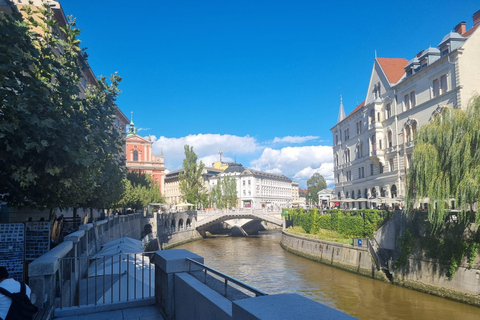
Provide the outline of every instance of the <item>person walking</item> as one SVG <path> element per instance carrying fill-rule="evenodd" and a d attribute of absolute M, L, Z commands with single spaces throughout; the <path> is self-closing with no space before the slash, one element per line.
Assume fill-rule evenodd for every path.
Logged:
<path fill-rule="evenodd" d="M 21 283 L 9 277 L 8 271 L 5 266 L 0 266 L 0 287 L 13 294 L 21 292 Z M 6 319 L 12 304 L 12 299 L 0 291 L 0 320 L 5 320 Z M 31 291 L 30 287 L 24 283 L 25 287 L 25 293 L 30 300 Z"/>

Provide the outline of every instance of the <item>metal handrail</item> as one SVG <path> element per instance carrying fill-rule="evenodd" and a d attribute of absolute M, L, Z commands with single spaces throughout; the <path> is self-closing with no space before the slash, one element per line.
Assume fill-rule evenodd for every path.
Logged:
<path fill-rule="evenodd" d="M 376 239 L 375 238 L 374 236 L 373 239 L 374 240 L 376 245 L 383 256 L 384 256 L 386 261 L 388 261 L 389 257 L 388 253 L 381 247 L 380 246 Z"/>
<path fill-rule="evenodd" d="M 224 296 L 227 297 L 227 295 L 228 281 L 229 281 L 253 293 L 258 297 L 259 296 L 263 296 L 268 295 L 268 294 L 262 291 L 242 282 L 225 274 L 207 266 L 201 263 L 190 258 L 186 258 L 186 260 L 190 263 L 189 266 L 189 273 L 191 273 L 191 267 L 192 263 L 199 266 L 204 269 L 205 277 L 204 283 L 206 283 L 206 279 L 207 271 L 209 271 L 214 274 L 223 278 L 224 278 L 224 287 L 225 291 L 224 292 Z"/>
<path fill-rule="evenodd" d="M 377 267 L 377 270 L 380 270 L 381 268 L 381 260 L 380 258 L 375 251 L 370 240 L 371 239 L 367 239 L 367 244 L 369 251 L 373 258 Z"/>

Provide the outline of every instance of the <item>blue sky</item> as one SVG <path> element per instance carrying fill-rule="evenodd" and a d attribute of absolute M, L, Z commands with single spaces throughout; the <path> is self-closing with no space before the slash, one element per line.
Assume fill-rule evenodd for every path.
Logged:
<path fill-rule="evenodd" d="M 341 92 L 346 114 L 364 99 L 376 51 L 378 57 L 411 59 L 419 51 L 438 44 L 458 22 L 466 21 L 469 29 L 472 24 L 471 14 L 480 9 L 478 0 L 452 1 L 341 1 L 238 1 L 228 0 L 208 1 L 103 1 L 87 2 L 75 0 L 62 0 L 61 4 L 66 14 L 75 16 L 81 32 L 82 47 L 88 47 L 90 65 L 97 75 L 108 75 L 116 71 L 123 77 L 118 105 L 129 118 L 131 110 L 140 135 L 151 136 L 155 140 L 154 150 L 158 155 L 163 150 L 167 169 L 174 170 L 181 168 L 184 144 L 193 145 L 196 153 L 208 165 L 218 159 L 218 150 L 223 149 L 225 159 L 235 160 L 248 167 L 283 174 L 305 186 L 306 181 L 314 172 L 320 172 L 331 184 L 333 176 L 332 138 L 330 128 L 336 124 Z"/>

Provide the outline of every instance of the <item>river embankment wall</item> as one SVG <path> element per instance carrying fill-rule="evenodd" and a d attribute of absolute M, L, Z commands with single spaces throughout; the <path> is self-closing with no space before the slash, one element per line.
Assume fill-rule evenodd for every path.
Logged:
<path fill-rule="evenodd" d="M 460 265 L 451 280 L 447 277 L 447 267 L 439 261 L 416 255 L 410 255 L 405 266 L 391 271 L 393 284 L 405 287 L 422 292 L 442 297 L 480 307 L 480 259 L 478 255 L 472 268 L 469 269 L 466 260 Z M 294 235 L 282 231 L 281 245 L 285 250 L 300 256 L 345 270 L 384 281 L 388 281 L 384 273 L 376 270 L 374 263 L 366 247 L 348 245 Z"/>
<path fill-rule="evenodd" d="M 402 286 L 419 291 L 473 305 L 480 307 L 480 259 L 478 255 L 472 268 L 468 268 L 468 263 L 464 260 L 458 268 L 451 280 L 447 277 L 448 266 L 435 259 L 429 259 L 419 255 L 410 255 L 405 266 L 397 269 L 393 271 L 393 283 Z"/>
<path fill-rule="evenodd" d="M 384 281 L 389 281 L 384 273 L 378 270 L 373 262 L 367 249 L 366 245 L 358 246 L 344 244 L 322 240 L 314 239 L 288 233 L 283 230 L 280 244 L 284 250 L 306 258 L 312 260 L 344 270 L 352 272 Z"/>

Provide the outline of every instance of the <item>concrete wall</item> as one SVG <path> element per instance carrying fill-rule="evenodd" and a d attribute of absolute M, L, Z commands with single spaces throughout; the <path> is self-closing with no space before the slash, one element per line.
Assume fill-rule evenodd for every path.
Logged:
<path fill-rule="evenodd" d="M 257 320 L 264 319 L 318 319 L 320 314 L 325 319 L 355 319 L 347 314 L 296 294 L 288 294 L 270 295 L 240 299 L 228 299 L 193 276 L 188 272 L 197 273 L 202 271 L 203 267 L 191 265 L 185 258 L 189 258 L 201 263 L 205 260 L 202 257 L 183 249 L 158 251 L 155 255 L 155 297 L 157 305 L 164 318 L 168 320 L 213 319 L 231 319 L 238 320 L 253 319 Z"/>
<path fill-rule="evenodd" d="M 366 241 L 363 241 L 363 246 L 355 246 L 320 240 L 303 237 L 282 232 L 281 245 L 285 250 L 312 260 L 316 261 L 345 270 L 381 280 L 386 281 L 388 280 L 382 271 L 377 271 L 376 267 L 367 249 Z"/>
<path fill-rule="evenodd" d="M 28 269 L 29 284 L 32 290 L 32 300 L 35 305 L 41 309 L 48 310 L 47 313 L 51 313 L 55 307 L 59 307 L 60 303 L 64 306 L 69 306 L 74 298 L 74 294 L 78 280 L 87 267 L 88 257 L 99 251 L 102 245 L 109 241 L 125 236 L 137 239 L 140 239 L 140 233 L 145 221 L 140 213 L 127 215 L 109 217 L 108 219 L 80 226 L 78 231 L 64 237 L 64 241 L 51 250 L 29 264 Z M 71 260 L 63 258 L 72 258 L 75 257 L 80 257 L 80 268 L 72 265 Z"/>
<path fill-rule="evenodd" d="M 468 264 L 464 261 L 458 268 L 452 279 L 448 281 L 447 272 L 447 267 L 443 265 L 437 260 L 427 259 L 422 257 L 411 255 L 408 259 L 406 266 L 396 270 L 393 274 L 393 279 L 395 284 L 403 286 L 420 291 L 478 306 L 480 307 L 480 259 L 478 255 L 472 268 L 468 269 Z"/>

